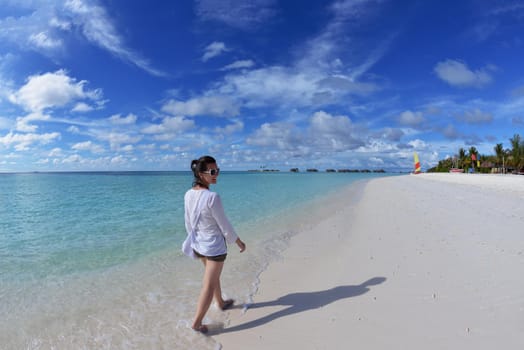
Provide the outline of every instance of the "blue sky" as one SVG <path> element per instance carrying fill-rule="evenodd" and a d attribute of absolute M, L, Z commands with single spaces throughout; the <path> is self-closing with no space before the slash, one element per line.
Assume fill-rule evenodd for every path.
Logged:
<path fill-rule="evenodd" d="M 463 148 L 474 146 L 483 154 L 492 154 L 496 142 L 510 148 L 508 139 L 516 133 L 524 134 L 524 3 L 520 1 L 414 1 L 347 0 L 333 1 L 221 0 L 141 1 L 127 0 L 0 0 L 0 171 L 153 170 L 187 170 L 192 159 L 205 154 L 214 155 L 224 170 L 245 170 L 263 167 L 285 170 L 295 167 L 384 169 L 394 171 L 412 169 L 414 151 L 419 153 L 423 170 Z"/>

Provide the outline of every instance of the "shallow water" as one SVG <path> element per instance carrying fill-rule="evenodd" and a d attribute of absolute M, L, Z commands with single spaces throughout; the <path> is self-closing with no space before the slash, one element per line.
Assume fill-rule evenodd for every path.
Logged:
<path fill-rule="evenodd" d="M 186 348 L 214 349 L 216 345 L 211 337 L 202 337 L 187 328 L 193 314 L 200 285 L 202 269 L 200 264 L 182 255 L 179 247 L 186 235 L 183 220 L 183 195 L 191 184 L 191 174 L 184 172 L 158 173 L 76 173 L 54 174 L 0 174 L 0 314 L 0 343 L 5 349 Z M 288 238 L 317 219 L 311 210 L 304 217 L 304 211 L 315 201 L 354 181 L 382 175 L 372 174 L 325 173 L 225 173 L 220 174 L 219 184 L 211 189 L 220 193 L 227 213 L 237 232 L 248 245 L 248 250 L 241 255 L 232 246 L 222 278 L 223 292 L 241 303 L 249 301 L 257 286 L 257 275 L 286 247 Z M 206 321 L 218 327 L 227 321 L 224 314 L 212 307 Z"/>

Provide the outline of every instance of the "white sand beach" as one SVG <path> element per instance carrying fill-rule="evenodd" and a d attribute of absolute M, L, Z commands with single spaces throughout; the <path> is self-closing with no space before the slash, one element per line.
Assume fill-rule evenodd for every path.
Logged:
<path fill-rule="evenodd" d="M 317 208 L 325 211 L 325 219 L 293 237 L 281 260 L 274 262 L 261 274 L 259 289 L 247 311 L 237 308 L 229 311 L 229 323 L 221 331 L 211 335 L 225 350 L 248 349 L 524 349 L 524 176 L 451 174 L 422 174 L 380 178 L 345 189 L 333 196 L 329 210 Z"/>

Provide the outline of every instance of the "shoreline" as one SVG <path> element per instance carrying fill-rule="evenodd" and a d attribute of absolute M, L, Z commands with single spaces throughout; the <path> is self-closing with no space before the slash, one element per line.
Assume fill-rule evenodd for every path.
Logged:
<path fill-rule="evenodd" d="M 25 203 L 24 209 L 40 212 L 31 222 L 46 222 L 50 228 L 46 230 L 40 225 L 22 226 L 24 216 L 10 204 L 12 215 L 3 216 L 5 224 L 20 228 L 12 238 L 13 246 L 38 247 L 38 254 L 17 256 L 20 250 L 7 251 L 6 269 L 2 271 L 0 292 L 4 297 L 1 309 L 5 315 L 0 324 L 5 331 L 0 334 L 0 344 L 9 349 L 37 346 L 41 348 L 69 348 L 73 343 L 96 348 L 116 347 L 124 348 L 131 344 L 142 348 L 163 347 L 217 349 L 213 337 L 199 337 L 189 327 L 195 309 L 202 276 L 202 263 L 187 258 L 180 250 L 181 238 L 186 236 L 181 208 L 175 200 L 184 194 L 186 180 L 185 175 L 158 177 L 124 177 L 72 176 L 65 181 L 58 177 L 24 175 L 17 179 L 16 186 L 6 186 L 16 180 L 12 177 L 3 186 L 16 189 L 9 198 L 27 198 L 37 188 L 43 195 Z M 334 176 L 321 174 L 312 176 L 226 174 L 218 191 L 227 203 L 228 215 L 250 247 L 246 253 L 240 254 L 232 246 L 222 279 L 225 294 L 239 303 L 250 301 L 258 286 L 258 277 L 270 261 L 281 259 L 281 252 L 287 248 L 291 236 L 316 224 L 324 215 L 323 211 L 316 214 L 318 208 L 330 208 L 329 198 L 333 190 L 368 176 Z M 212 306 L 205 322 L 227 324 L 227 314 Z M 60 220 L 54 223 L 38 203 L 52 203 L 57 208 L 68 208 L 64 214 L 54 210 Z M 114 213 L 96 221 L 89 215 L 80 215 L 89 203 L 100 203 L 96 214 Z M 106 188 L 127 189 L 118 196 L 106 197 Z M 118 230 L 90 230 L 96 222 L 104 228 L 113 227 Z M 127 220 L 120 219 L 131 212 L 142 213 Z M 76 238 L 86 242 L 79 251 L 75 245 Z M 248 197 L 236 187 L 253 189 Z M 105 241 L 116 249 L 92 249 L 98 246 L 105 247 Z M 24 261 L 38 267 L 23 270 Z M 163 221 L 153 220 L 154 213 L 170 213 L 157 215 Z M 148 196 L 135 189 L 141 184 Z M 96 188 L 85 196 L 83 188 Z M 123 236 L 117 233 L 125 228 L 129 228 Z M 28 245 L 35 240 L 42 245 Z M 150 250 L 160 242 L 161 248 Z M 62 189 L 69 195 L 61 196 Z M 122 256 L 130 258 L 111 260 Z M 23 232 L 34 233 L 27 237 Z"/>
<path fill-rule="evenodd" d="M 315 224 L 304 228 L 290 239 L 290 245 L 282 254 L 282 259 L 272 262 L 259 277 L 258 290 L 247 310 L 239 306 L 229 312 L 229 323 L 223 328 L 212 332 L 211 336 L 226 349 L 342 348 L 346 346 L 379 349 L 387 347 L 436 349 L 449 348 L 470 348 L 489 349 L 499 346 L 518 348 L 524 346 L 524 299 L 518 293 L 524 289 L 524 282 L 517 280 L 524 267 L 524 239 L 517 233 L 524 216 L 518 208 L 524 189 L 524 183 L 520 178 L 495 175 L 420 174 L 380 178 L 352 185 L 333 196 L 331 213 Z M 363 195 L 357 200 L 352 200 L 351 195 L 358 197 L 359 189 Z"/>

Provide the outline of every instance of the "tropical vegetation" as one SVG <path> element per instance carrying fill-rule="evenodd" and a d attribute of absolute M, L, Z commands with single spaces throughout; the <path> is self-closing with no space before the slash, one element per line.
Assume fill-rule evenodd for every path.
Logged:
<path fill-rule="evenodd" d="M 509 139 L 511 148 L 504 149 L 503 144 L 498 142 L 493 148 L 494 154 L 484 155 L 479 153 L 475 147 L 471 147 L 467 150 L 460 148 L 455 156 L 439 161 L 438 165 L 428 170 L 428 172 L 447 172 L 454 167 L 465 170 L 472 169 L 476 172 L 488 173 L 495 172 L 501 173 L 512 172 L 522 172 L 524 167 L 524 141 L 519 134 L 515 134 Z"/>

